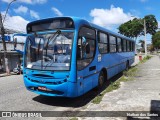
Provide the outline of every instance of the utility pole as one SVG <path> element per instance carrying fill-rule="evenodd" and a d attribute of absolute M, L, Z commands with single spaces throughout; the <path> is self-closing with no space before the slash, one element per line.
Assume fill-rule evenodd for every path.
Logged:
<path fill-rule="evenodd" d="M 6 71 L 7 74 L 10 74 L 9 66 L 8 65 L 7 52 L 6 44 L 4 36 L 5 36 L 4 22 L 6 17 L 6 15 L 11 4 L 15 1 L 17 0 L 13 0 L 8 4 L 4 17 L 4 19 L 2 19 L 2 15 L 0 11 L 0 27 L 2 40 L 4 52 L 4 59 Z"/>
<path fill-rule="evenodd" d="M 146 22 L 144 17 L 144 35 L 145 47 L 145 56 L 147 56 L 147 47 L 146 34 Z"/>
<path fill-rule="evenodd" d="M 10 74 L 9 66 L 8 65 L 7 52 L 6 43 L 4 38 L 5 34 L 5 30 L 3 24 L 2 16 L 0 12 L 0 22 L 1 34 L 3 46 L 4 52 L 4 59 L 6 71 L 7 74 Z"/>

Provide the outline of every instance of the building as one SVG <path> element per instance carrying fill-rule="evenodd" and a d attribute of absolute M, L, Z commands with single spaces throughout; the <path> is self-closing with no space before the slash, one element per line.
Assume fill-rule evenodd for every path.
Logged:
<path fill-rule="evenodd" d="M 7 54 L 8 62 L 10 71 L 12 71 L 14 67 L 15 68 L 17 66 L 17 62 L 20 63 L 22 63 L 22 56 L 23 58 L 22 54 L 19 53 L 14 50 L 14 46 L 13 42 L 9 41 L 7 43 L 6 41 Z M 4 65 L 5 67 L 4 59 L 4 55 L 3 44 L 1 40 L 0 43 L 0 71 L 5 71 Z M 17 49 L 23 51 L 24 47 L 24 43 L 17 43 Z"/>
<path fill-rule="evenodd" d="M 22 56 L 23 58 L 22 54 L 19 53 L 14 50 L 14 45 L 11 39 L 12 38 L 11 36 L 16 33 L 25 33 L 22 31 L 12 29 L 4 28 L 5 30 L 5 38 L 4 38 L 6 42 L 7 54 L 7 55 L 9 66 L 10 71 L 14 70 L 12 69 L 16 67 L 17 63 L 18 61 L 18 63 L 22 63 Z M 4 64 L 4 53 L 2 40 L 1 35 L 2 37 L 2 32 L 1 30 L 3 29 L 0 29 L 0 71 L 5 71 Z M 20 43 L 20 41 L 17 45 L 17 49 L 23 51 L 24 47 L 24 43 Z M 0 28 L 2 27 L 0 24 Z"/>

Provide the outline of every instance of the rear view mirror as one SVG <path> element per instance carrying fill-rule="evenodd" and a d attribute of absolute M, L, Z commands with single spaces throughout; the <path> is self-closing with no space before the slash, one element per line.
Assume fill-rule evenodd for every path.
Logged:
<path fill-rule="evenodd" d="M 13 37 L 13 41 L 14 45 L 13 43 L 14 47 L 14 50 L 19 53 L 22 54 L 23 54 L 23 49 L 21 45 L 23 44 L 23 46 L 27 36 L 27 34 L 23 34 L 19 33 L 21 34 L 14 34 Z"/>

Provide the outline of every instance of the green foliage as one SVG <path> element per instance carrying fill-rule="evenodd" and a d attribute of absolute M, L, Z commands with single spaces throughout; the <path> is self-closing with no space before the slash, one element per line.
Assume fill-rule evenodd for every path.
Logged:
<path fill-rule="evenodd" d="M 133 37 L 138 37 L 138 36 L 143 29 L 143 25 L 140 23 L 139 19 L 136 18 L 134 19 L 131 21 L 131 20 L 121 25 L 120 25 L 118 29 L 119 29 L 119 33 L 120 33 L 128 37 L 135 38 Z"/>
<path fill-rule="evenodd" d="M 137 66 L 135 66 L 131 67 L 128 71 L 124 71 L 123 74 L 124 75 L 117 80 L 118 81 L 112 82 L 111 80 L 111 84 L 103 91 L 91 101 L 93 102 L 91 103 L 98 104 L 102 101 L 103 96 L 108 92 L 110 92 L 119 88 L 120 87 L 120 83 L 123 82 L 127 82 L 128 81 L 135 80 L 133 78 L 137 75 L 138 71 L 138 70 Z M 142 61 L 141 60 L 140 64 L 145 62 L 151 58 L 151 56 L 148 56 L 144 57 Z"/>
<path fill-rule="evenodd" d="M 150 59 L 152 57 L 148 55 L 142 59 L 141 63 L 143 63 Z"/>
<path fill-rule="evenodd" d="M 149 15 L 145 16 L 143 19 L 139 19 L 135 18 L 131 21 L 131 20 L 127 22 L 120 25 L 118 29 L 119 29 L 119 33 L 120 33 L 128 37 L 132 38 L 136 38 L 141 35 L 144 35 L 144 20 L 145 18 L 146 26 L 146 33 L 153 35 L 155 34 L 158 27 L 158 23 L 154 15 Z"/>
<path fill-rule="evenodd" d="M 160 48 L 160 31 L 159 31 L 152 36 L 152 41 L 153 47 L 158 48 Z"/>
<path fill-rule="evenodd" d="M 111 81 L 110 85 L 102 92 L 92 100 L 92 103 L 97 104 L 99 104 L 101 101 L 104 95 L 108 92 L 110 92 L 119 88 L 120 86 L 120 82 L 125 82 L 130 80 L 134 80 L 132 79 L 136 74 L 137 68 L 135 67 L 133 67 L 127 71 L 125 71 L 123 72 L 123 76 L 118 79 L 117 81 L 113 82 Z"/>
<path fill-rule="evenodd" d="M 74 118 L 69 119 L 71 120 L 78 120 L 78 118 L 74 117 Z"/>
<path fill-rule="evenodd" d="M 149 51 L 152 52 L 154 51 L 154 47 L 152 43 L 149 48 Z"/>
<path fill-rule="evenodd" d="M 140 43 L 142 48 L 144 48 L 145 42 L 144 40 L 139 40 L 139 44 Z"/>
<path fill-rule="evenodd" d="M 154 15 L 148 15 L 144 17 L 143 20 L 143 22 L 145 18 L 146 24 L 146 33 L 149 34 L 154 35 L 155 34 L 157 29 L 158 29 L 158 23 Z"/>

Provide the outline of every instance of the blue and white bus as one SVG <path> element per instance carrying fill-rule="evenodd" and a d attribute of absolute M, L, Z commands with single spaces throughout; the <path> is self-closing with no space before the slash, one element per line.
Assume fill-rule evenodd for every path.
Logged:
<path fill-rule="evenodd" d="M 129 68 L 134 61 L 134 47 L 135 45 L 134 40 L 115 33 L 91 23 L 83 19 L 75 17 L 56 17 L 47 19 L 39 20 L 32 22 L 27 25 L 27 30 L 23 62 L 24 68 L 23 72 L 24 80 L 25 85 L 28 90 L 42 95 L 51 96 L 75 97 L 80 96 L 92 89 L 96 87 L 102 88 L 104 82 L 124 70 Z"/>

